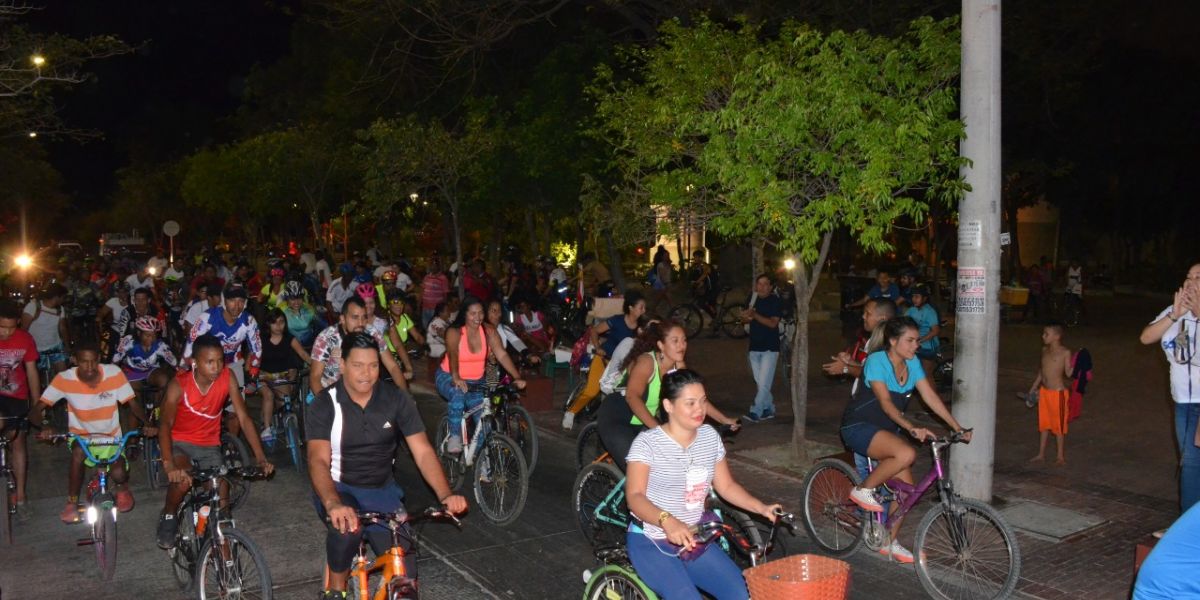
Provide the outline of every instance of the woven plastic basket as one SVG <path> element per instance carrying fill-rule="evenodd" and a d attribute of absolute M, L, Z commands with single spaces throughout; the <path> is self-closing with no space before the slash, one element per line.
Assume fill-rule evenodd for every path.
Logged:
<path fill-rule="evenodd" d="M 818 555 L 800 554 L 773 561 L 745 570 L 744 574 L 752 600 L 845 600 L 848 595 L 850 575 L 850 565 L 842 561 Z"/>

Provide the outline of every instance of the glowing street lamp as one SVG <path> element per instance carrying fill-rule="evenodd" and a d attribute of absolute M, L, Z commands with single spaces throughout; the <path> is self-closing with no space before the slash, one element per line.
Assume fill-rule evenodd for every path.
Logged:
<path fill-rule="evenodd" d="M 34 66 L 39 69 L 43 67 L 46 62 L 45 58 L 39 54 L 31 55 L 31 61 Z"/>
<path fill-rule="evenodd" d="M 414 192 L 409 195 L 410 200 L 415 203 L 419 198 L 419 194 L 415 192 Z"/>
<path fill-rule="evenodd" d="M 28 137 L 32 139 L 38 137 L 38 133 L 34 131 L 32 131 L 28 133 Z"/>
<path fill-rule="evenodd" d="M 23 253 L 15 257 L 14 262 L 17 267 L 23 270 L 29 269 L 32 265 L 32 258 L 27 254 Z"/>
<path fill-rule="evenodd" d="M 791 258 L 785 259 L 783 264 L 785 269 L 789 271 L 793 270 L 796 265 L 795 260 Z"/>

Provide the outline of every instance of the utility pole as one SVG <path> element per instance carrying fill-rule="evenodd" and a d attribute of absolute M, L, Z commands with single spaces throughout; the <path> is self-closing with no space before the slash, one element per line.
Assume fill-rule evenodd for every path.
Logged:
<path fill-rule="evenodd" d="M 951 474 L 961 495 L 991 501 L 994 459 L 999 323 L 1001 166 L 1001 0 L 962 0 L 961 112 L 965 122 L 966 138 L 961 144 L 961 154 L 972 162 L 961 171 L 971 188 L 960 204 L 957 284 L 955 372 L 953 409 L 956 419 L 965 426 L 974 428 L 972 443 L 953 447 L 950 463 Z"/>

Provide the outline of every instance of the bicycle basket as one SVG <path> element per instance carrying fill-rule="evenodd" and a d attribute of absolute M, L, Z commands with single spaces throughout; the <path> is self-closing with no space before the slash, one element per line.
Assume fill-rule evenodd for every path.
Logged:
<path fill-rule="evenodd" d="M 800 554 L 773 561 L 744 570 L 744 574 L 751 598 L 755 600 L 767 600 L 803 598 L 807 600 L 845 600 L 848 596 L 850 573 L 850 565 L 843 561 L 812 554 Z"/>

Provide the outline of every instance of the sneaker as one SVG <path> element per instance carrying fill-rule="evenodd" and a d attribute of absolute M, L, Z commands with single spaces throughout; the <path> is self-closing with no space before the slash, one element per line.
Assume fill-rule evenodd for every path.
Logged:
<path fill-rule="evenodd" d="M 773 410 L 769 410 L 763 412 L 761 419 L 763 421 L 774 419 L 776 415 Z"/>
<path fill-rule="evenodd" d="M 752 423 L 758 423 L 764 420 L 762 416 L 752 411 L 747 413 L 743 416 L 743 420 Z"/>
<path fill-rule="evenodd" d="M 127 489 L 117 491 L 115 499 L 119 512 L 128 512 L 132 510 L 135 502 L 133 494 Z"/>
<path fill-rule="evenodd" d="M 883 512 L 882 506 L 875 497 L 875 488 L 866 488 L 854 487 L 848 498 L 864 510 L 872 512 Z"/>
<path fill-rule="evenodd" d="M 174 547 L 178 524 L 173 514 L 165 513 L 160 516 L 156 534 L 157 545 L 164 550 L 170 549 Z"/>
<path fill-rule="evenodd" d="M 349 597 L 348 592 L 344 590 L 342 591 L 324 590 L 320 596 L 320 600 L 347 600 Z"/>
<path fill-rule="evenodd" d="M 64 524 L 71 524 L 79 522 L 80 519 L 79 514 L 79 509 L 77 503 L 68 501 L 60 514 L 60 518 Z"/>
<path fill-rule="evenodd" d="M 446 442 L 446 452 L 452 454 L 459 454 L 462 452 L 463 448 L 461 437 L 456 435 L 450 435 Z"/>
<path fill-rule="evenodd" d="M 18 522 L 28 522 L 32 517 L 34 512 L 32 506 L 27 502 L 18 502 L 16 505 L 16 514 Z"/>
<path fill-rule="evenodd" d="M 480 458 L 481 462 L 480 467 L 480 482 L 485 483 L 492 483 L 492 477 L 489 458 L 486 454 Z"/>
<path fill-rule="evenodd" d="M 267 426 L 269 427 L 264 427 L 260 435 L 261 440 L 265 443 L 269 443 L 274 440 L 275 434 L 273 427 Z"/>
<path fill-rule="evenodd" d="M 575 417 L 575 413 L 568 411 L 564 413 L 562 424 L 562 428 L 565 430 L 572 430 Z"/>
<path fill-rule="evenodd" d="M 888 556 L 900 563 L 905 564 L 913 564 L 914 558 L 912 552 L 902 546 L 897 540 L 893 540 L 890 546 L 880 549 L 879 552 L 881 555 Z"/>

